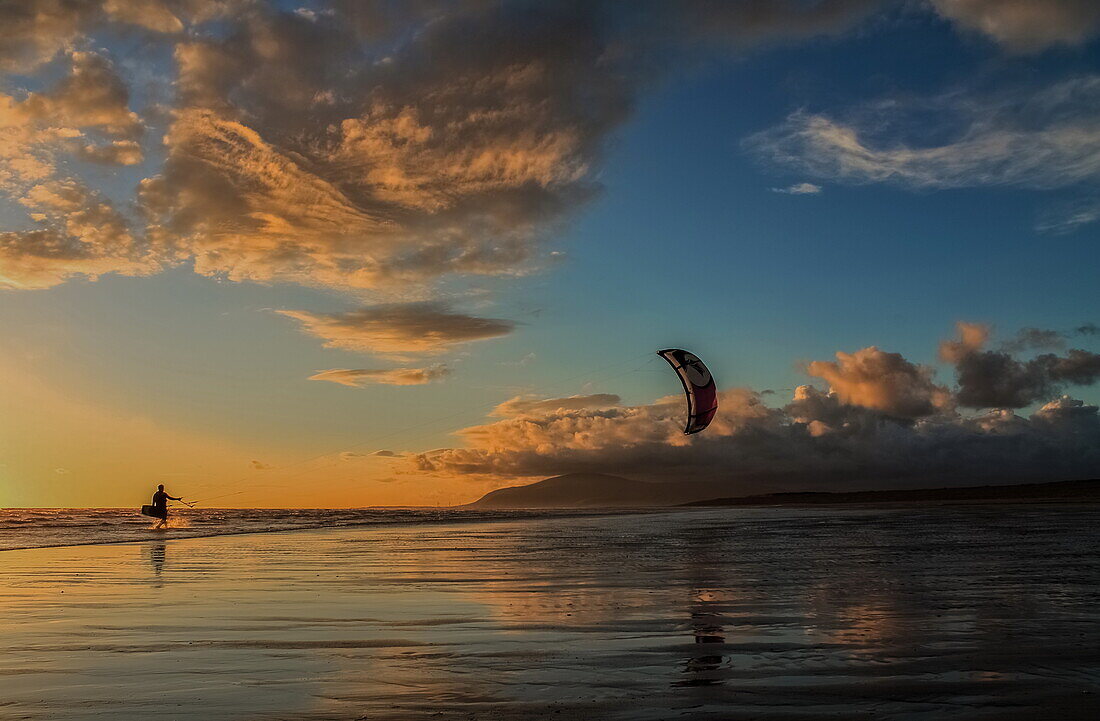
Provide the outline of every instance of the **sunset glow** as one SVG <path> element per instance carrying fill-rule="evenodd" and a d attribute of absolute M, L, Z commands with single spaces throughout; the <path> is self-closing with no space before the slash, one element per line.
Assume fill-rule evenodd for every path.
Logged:
<path fill-rule="evenodd" d="M 1100 307 L 1096 290 L 1100 206 L 1100 90 L 1093 2 L 974 2 L 395 3 L 157 0 L 66 3 L 34 0 L 2 5 L 0 57 L 0 506 L 135 506 L 157 482 L 214 506 L 329 507 L 467 504 L 493 489 L 571 472 L 599 472 L 664 483 L 688 479 L 725 483 L 730 495 L 787 490 L 841 490 L 1084 478 L 1100 474 Z M 653 352 L 671 346 L 690 348 L 710 364 L 720 388 L 720 412 L 706 433 L 685 438 L 679 385 Z"/>

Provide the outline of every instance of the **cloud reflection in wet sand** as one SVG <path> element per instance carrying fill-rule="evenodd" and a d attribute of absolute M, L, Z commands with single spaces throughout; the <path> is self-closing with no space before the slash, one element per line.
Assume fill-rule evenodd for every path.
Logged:
<path fill-rule="evenodd" d="M 8 623 L 0 634 L 0 696 L 9 701 L 3 712 L 33 719 L 133 718 L 168 708 L 173 718 L 495 718 L 808 718 L 812 717 L 1025 718 L 1038 713 L 1064 719 L 1090 717 L 1092 692 L 1098 690 L 1100 619 L 1093 602 L 1100 573 L 1100 509 L 998 507 L 913 509 L 749 509 L 445 526 L 325 530 L 140 545 L 15 551 L 3 554 L 10 578 L 0 608 Z"/>

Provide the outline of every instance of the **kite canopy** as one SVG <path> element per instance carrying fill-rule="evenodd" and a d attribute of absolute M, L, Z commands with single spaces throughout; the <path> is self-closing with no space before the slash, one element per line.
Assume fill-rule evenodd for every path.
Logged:
<path fill-rule="evenodd" d="M 688 417 L 684 432 L 689 435 L 702 431 L 710 424 L 718 409 L 717 389 L 712 374 L 700 359 L 693 354 L 681 349 L 667 349 L 656 352 L 673 367 L 681 381 L 687 396 L 688 406 Z"/>

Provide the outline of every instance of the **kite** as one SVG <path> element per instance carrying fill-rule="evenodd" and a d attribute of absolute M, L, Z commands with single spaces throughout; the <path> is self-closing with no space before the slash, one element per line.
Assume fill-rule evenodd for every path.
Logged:
<path fill-rule="evenodd" d="M 705 429 L 713 419 L 718 409 L 717 389 L 712 375 L 703 362 L 696 355 L 681 349 L 667 349 L 656 352 L 671 365 L 680 379 L 687 397 L 688 405 L 688 416 L 684 431 L 686 435 L 695 434 Z"/>

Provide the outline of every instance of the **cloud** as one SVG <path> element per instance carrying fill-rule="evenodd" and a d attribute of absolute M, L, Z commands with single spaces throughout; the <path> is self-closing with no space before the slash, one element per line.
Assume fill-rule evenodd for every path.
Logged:
<path fill-rule="evenodd" d="M 1053 330 L 1027 327 L 1018 331 L 1013 338 L 1001 344 L 1002 350 L 1018 353 L 1022 351 L 1031 350 L 1062 349 L 1066 345 L 1066 334 Z"/>
<path fill-rule="evenodd" d="M 86 3 L 75 0 L 23 0 L 19 2 L 5 3 L 0 7 L 0 71 L 25 71 L 49 60 L 64 48 L 68 47 L 94 16 L 96 9 L 93 3 Z"/>
<path fill-rule="evenodd" d="M 517 396 L 498 405 L 491 411 L 490 416 L 513 418 L 533 415 L 538 416 L 554 411 L 560 411 L 609 408 L 619 405 L 621 400 L 618 395 L 602 393 L 589 395 L 578 395 L 562 398 L 539 399 Z"/>
<path fill-rule="evenodd" d="M 932 0 L 932 4 L 939 13 L 964 28 L 983 33 L 1011 50 L 1019 52 L 1034 52 L 1053 45 L 1079 45 L 1100 31 L 1100 6 L 1092 0 Z"/>
<path fill-rule="evenodd" d="M 20 0 L 0 4 L 0 72 L 28 72 L 79 44 L 82 39 L 101 26 L 114 22 L 156 33 L 172 33 L 181 31 L 184 23 L 181 18 L 197 20 L 207 19 L 241 3 L 217 0 L 185 0 L 181 2 L 157 0 Z M 170 4 L 179 7 L 178 15 L 168 8 Z"/>
<path fill-rule="evenodd" d="M 537 477 L 572 472 L 604 472 L 673 483 L 686 478 L 725 482 L 732 493 L 778 490 L 851 488 L 869 485 L 951 484 L 1038 478 L 1052 479 L 1095 475 L 1100 469 L 1100 433 L 1095 406 L 1078 405 L 1075 413 L 1049 409 L 1037 412 L 1028 420 L 1007 409 L 977 420 L 943 416 L 907 423 L 874 411 L 844 404 L 838 397 L 807 386 L 799 389 L 789 409 L 769 409 L 756 394 L 746 389 L 722 393 L 722 410 L 715 426 L 690 439 L 679 433 L 683 411 L 676 403 L 551 414 L 535 418 L 507 419 L 462 431 L 464 446 L 409 456 L 410 470 L 417 473 L 498 478 Z"/>
<path fill-rule="evenodd" d="M 1100 198 L 1087 198 L 1087 199 L 1058 204 L 1054 208 L 1046 210 L 1036 224 L 1036 231 L 1057 235 L 1062 235 L 1072 233 L 1083 227 L 1100 221 Z"/>
<path fill-rule="evenodd" d="M 126 86 L 106 59 L 93 53 L 75 52 L 69 55 L 68 72 L 48 90 L 28 93 L 23 100 L 0 92 L 0 192 L 15 198 L 32 184 L 52 180 L 76 180 L 56 177 L 58 157 L 69 153 L 101 163 L 134 164 L 144 157 L 137 139 L 144 130 L 141 120 L 128 106 L 129 96 Z"/>
<path fill-rule="evenodd" d="M 1056 188 L 1100 180 L 1100 76 L 1084 76 L 1065 80 L 1040 90 L 1024 89 L 994 97 L 955 93 L 924 99 L 891 99 L 854 109 L 846 121 L 800 109 L 778 126 L 747 137 L 743 146 L 766 162 L 829 179 L 854 183 L 886 182 L 919 188 L 948 188 L 1007 185 L 1036 188 Z M 927 143 L 924 138 L 948 138 Z M 935 118 L 935 126 L 929 126 L 929 117 Z"/>
<path fill-rule="evenodd" d="M 119 138 L 134 138 L 143 131 L 139 116 L 128 108 L 129 92 L 123 81 L 104 57 L 90 52 L 73 52 L 70 56 L 70 73 L 49 91 L 42 93 L 30 93 L 18 108 L 32 123 L 102 130 L 107 135 Z"/>
<path fill-rule="evenodd" d="M 326 381 L 353 387 L 361 387 L 372 384 L 380 384 L 404 386 L 409 385 L 423 385 L 446 377 L 451 372 L 446 366 L 434 366 L 423 368 L 365 369 L 332 369 L 318 372 L 308 380 Z"/>
<path fill-rule="evenodd" d="M 755 0 L 751 3 L 694 2 L 674 7 L 645 3 L 608 10 L 602 3 L 340 3 L 304 8 L 229 0 L 31 0 L 0 6 L 0 69 L 53 74 L 47 63 L 68 52 L 72 73 L 50 90 L 0 98 L 0 185 L 74 179 L 54 177 L 61 154 L 86 162 L 134 167 L 164 157 L 161 166 L 140 182 L 131 235 L 148 248 L 162 268 L 187 261 L 197 273 L 238 281 L 282 281 L 346 290 L 370 289 L 390 294 L 416 286 L 419 297 L 430 297 L 436 284 L 471 275 L 516 276 L 536 271 L 559 255 L 546 242 L 601 190 L 597 178 L 608 137 L 630 116 L 636 97 L 664 71 L 656 58 L 711 31 L 736 45 L 841 32 L 872 11 L 877 3 L 864 0 Z M 172 56 L 160 84 L 176 91 L 163 113 L 169 125 L 150 159 L 139 141 L 147 128 L 129 105 L 129 90 L 104 56 L 85 51 L 120 31 L 144 33 L 140 47 Z M 123 68 L 148 60 L 127 56 Z M 91 279 L 109 270 L 102 259 Z"/>
<path fill-rule="evenodd" d="M 341 313 L 313 313 L 305 311 L 277 311 L 283 315 L 301 322 L 304 332 L 324 340 L 325 347 L 397 358 L 441 353 L 461 344 L 505 336 L 513 330 L 514 323 L 504 320 L 478 317 L 455 312 L 444 304 L 435 302 L 380 305 Z"/>
<path fill-rule="evenodd" d="M 390 297 L 413 286 L 418 297 L 432 297 L 438 284 L 473 275 L 516 276 L 536 271 L 555 257 L 546 242 L 600 191 L 598 175 L 607 141 L 629 116 L 637 98 L 685 48 L 705 37 L 736 47 L 843 33 L 890 3 L 865 0 L 639 3 L 610 9 L 603 3 L 335 3 L 304 8 L 230 0 L 29 0 L 0 7 L 0 69 L 39 75 L 26 82 L 33 91 L 0 96 L 0 183 L 16 199 L 31 185 L 48 181 L 90 182 L 96 173 L 68 160 L 127 167 L 162 164 L 140 183 L 135 205 L 118 196 L 135 240 L 159 268 L 188 262 L 197 273 L 240 281 L 282 281 L 346 290 L 372 289 Z M 998 183 L 1054 187 L 1096 178 L 1097 158 L 1093 102 L 1098 80 L 1079 78 L 1030 97 L 969 106 L 951 95 L 938 100 L 945 113 L 969 119 L 953 142 L 931 147 L 881 140 L 858 122 L 802 113 L 756 139 L 754 147 L 766 157 L 849 183 L 888 180 L 929 187 Z M 121 31 L 141 34 L 140 49 L 172 54 L 160 83 L 176 93 L 150 129 L 132 107 L 124 78 L 97 48 Z M 939 12 L 1008 40 L 1015 36 L 990 22 L 1035 29 L 1039 21 L 1008 22 L 1024 5 L 941 1 Z M 1089 27 L 1090 5 L 1046 2 L 1042 21 L 1063 28 L 1048 37 L 1068 38 L 1066 27 Z M 98 253 L 93 273 L 62 266 L 50 274 L 58 282 L 73 276 L 96 277 L 110 271 L 110 257 Z M 48 90 L 38 90 L 58 58 L 67 57 L 69 73 Z M 143 147 L 144 134 L 161 133 L 159 117 L 168 118 L 166 132 Z M 796 194 L 817 192 L 805 181 L 782 190 Z M 133 273 L 132 258 L 120 257 L 116 272 Z M 7 287 L 41 287 L 42 282 L 15 279 Z M 147 58 L 124 57 L 124 69 Z"/>
<path fill-rule="evenodd" d="M 35 212 L 39 228 L 27 231 L 0 233 L 0 289 L 39 289 L 54 286 L 75 275 L 94 278 L 106 273 L 121 273 L 129 275 L 146 275 L 157 271 L 160 267 L 131 233 L 126 221 L 111 204 L 75 181 L 51 181 L 31 187 L 20 202 Z"/>
<path fill-rule="evenodd" d="M 128 91 L 108 61 L 93 53 L 70 53 L 68 73 L 49 90 L 29 94 L 22 101 L 0 93 L 0 192 L 27 209 L 31 228 L 0 232 L 0 289 L 39 289 L 54 286 L 76 276 L 94 279 L 108 272 L 143 276 L 161 269 L 154 250 L 132 228 L 132 224 L 111 201 L 75 178 L 61 176 L 58 170 L 59 156 L 70 154 L 99 163 L 126 165 L 140 162 L 143 156 L 136 138 L 144 131 L 139 117 L 128 108 Z"/>
<path fill-rule="evenodd" d="M 1079 349 L 1070 349 L 1066 355 L 1044 354 L 1023 362 L 1006 351 L 982 350 L 989 337 L 989 328 L 973 324 L 959 323 L 959 339 L 944 342 L 940 348 L 941 358 L 955 366 L 958 386 L 955 398 L 960 405 L 973 408 L 1022 408 L 1049 397 L 1069 385 L 1090 385 L 1100 380 L 1100 355 Z M 1025 329 L 1024 337 L 1032 336 L 1035 329 Z"/>
<path fill-rule="evenodd" d="M 1050 430 L 1067 429 L 1074 433 L 1089 432 L 1100 433 L 1100 415 L 1098 415 L 1098 408 L 1066 395 L 1064 395 L 1043 405 L 1032 417 L 1032 421 L 1041 423 L 1044 427 Z"/>
<path fill-rule="evenodd" d="M 745 2 L 729 2 L 721 0 L 683 0 L 674 5 L 683 13 L 684 22 L 689 29 L 703 36 L 744 46 L 767 42 L 801 40 L 824 35 L 835 35 L 846 32 L 886 4 L 883 0 L 821 0 L 811 3 L 794 0 L 752 0 Z"/>
<path fill-rule="evenodd" d="M 989 340 L 992 332 L 991 328 L 985 324 L 961 321 L 956 324 L 956 338 L 943 341 L 939 346 L 939 356 L 942 361 L 949 363 L 956 363 L 961 359 L 970 354 L 981 350 Z"/>
<path fill-rule="evenodd" d="M 258 460 L 253 460 L 249 463 L 252 469 L 258 471 L 266 471 L 275 468 L 275 466 Z"/>
<path fill-rule="evenodd" d="M 510 366 L 525 367 L 537 361 L 537 353 L 531 352 L 526 354 L 517 360 L 513 361 L 499 361 L 500 365 Z"/>
<path fill-rule="evenodd" d="M 126 166 L 140 164 L 144 158 L 143 151 L 140 144 L 135 141 L 127 140 L 116 140 L 108 144 L 100 145 L 89 144 L 76 147 L 75 152 L 82 159 L 106 165 L 117 165 Z"/>
<path fill-rule="evenodd" d="M 808 364 L 807 374 L 824 379 L 840 400 L 848 404 L 872 409 L 899 418 L 917 418 L 934 414 L 950 406 L 950 395 L 946 388 L 932 383 L 933 368 L 911 364 L 899 354 L 886 352 L 872 346 L 852 353 L 836 352 L 837 362 L 815 361 Z"/>
<path fill-rule="evenodd" d="M 345 289 L 402 289 L 417 283 L 424 297 L 436 281 L 450 276 L 526 274 L 549 260 L 544 240 L 600 189 L 594 178 L 607 136 L 628 116 L 643 74 L 601 9 L 587 4 L 427 3 L 382 9 L 371 3 L 340 3 L 305 14 L 267 3 L 133 0 L 32 0 L 0 6 L 0 70 L 31 71 L 68 52 L 72 72 L 50 90 L 0 98 L 0 187 L 54 180 L 60 154 L 99 164 L 134 166 L 143 162 L 143 122 L 128 106 L 129 90 L 105 58 L 76 48 L 94 46 L 99 32 L 116 32 L 118 24 L 152 33 L 147 40 L 171 51 L 175 62 L 164 82 L 178 91 L 168 114 L 164 166 L 139 184 L 140 227 L 132 232 L 166 265 L 189 261 L 196 272 L 241 281 L 283 281 Z M 100 258 L 93 277 L 109 270 L 106 258 Z M 12 280 L 7 287 L 40 287 Z"/>
<path fill-rule="evenodd" d="M 406 459 L 411 472 L 499 480 L 574 472 L 604 472 L 659 481 L 701 480 L 724 481 L 732 493 L 777 490 L 847 488 L 879 485 L 946 484 L 1081 477 L 1100 474 L 1100 419 L 1097 407 L 1060 395 L 1026 418 L 1005 407 L 972 418 L 954 412 L 972 386 L 961 377 L 957 398 L 949 389 L 932 383 L 930 370 L 872 346 L 852 353 L 839 353 L 837 361 L 810 365 L 834 387 L 826 391 L 807 384 L 796 389 L 790 402 L 780 409 L 765 405 L 762 395 L 746 388 L 721 391 L 719 412 L 711 427 L 696 436 L 682 435 L 683 399 L 674 396 L 638 406 L 528 399 L 520 412 L 511 412 L 510 400 L 498 420 L 460 430 L 461 446 L 411 455 Z M 981 352 L 989 332 L 984 326 L 960 324 L 960 337 L 944 344 L 944 355 L 959 362 Z M 1064 384 L 1088 383 L 1097 373 L 1086 353 L 1072 351 L 1052 364 Z"/>
<path fill-rule="evenodd" d="M 148 182 L 143 198 L 156 227 L 177 240 L 181 253 L 194 256 L 196 271 L 241 280 L 281 280 L 345 288 L 382 288 L 410 282 L 424 283 L 452 274 L 518 274 L 535 267 L 543 237 L 598 190 L 592 178 L 606 136 L 627 117 L 638 80 L 620 58 L 598 9 L 579 3 L 565 6 L 457 4 L 438 6 L 429 19 L 410 10 L 394 37 L 384 40 L 360 27 L 352 4 L 310 17 L 268 9 L 236 15 L 226 33 L 201 35 L 176 46 L 181 100 L 166 140 L 168 155 L 163 171 Z"/>
<path fill-rule="evenodd" d="M 183 30 L 184 26 L 180 18 L 169 9 L 168 4 L 159 0 L 106 0 L 103 4 L 104 10 L 110 19 L 120 22 L 135 25 L 156 33 L 177 33 Z"/>
<path fill-rule="evenodd" d="M 399 460 L 405 458 L 404 454 L 397 453 L 391 450 L 383 449 L 368 453 L 346 451 L 339 454 L 339 458 L 343 461 L 350 462 L 357 461 L 374 457 L 375 458 L 392 459 Z"/>
<path fill-rule="evenodd" d="M 802 182 L 783 188 L 776 187 L 770 188 L 772 192 L 795 195 L 806 195 L 819 194 L 822 190 L 821 186 L 806 182 Z"/>

